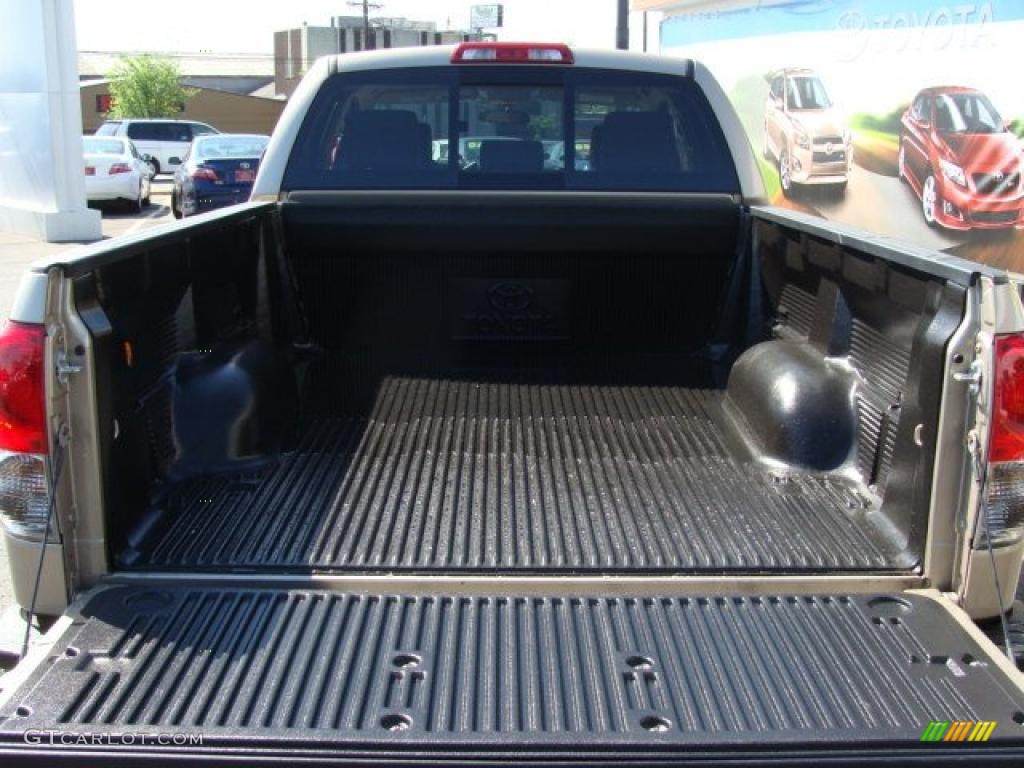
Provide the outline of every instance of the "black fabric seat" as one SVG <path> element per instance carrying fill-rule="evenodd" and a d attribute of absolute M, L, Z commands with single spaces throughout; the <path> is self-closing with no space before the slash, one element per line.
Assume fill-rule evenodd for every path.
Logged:
<path fill-rule="evenodd" d="M 603 123 L 594 128 L 592 139 L 592 160 L 595 172 L 602 173 L 679 173 L 681 167 L 677 144 L 670 116 L 660 112 L 614 112 L 607 115 Z"/>
<path fill-rule="evenodd" d="M 484 173 L 543 173 L 544 157 L 543 145 L 540 141 L 483 141 L 480 150 L 480 170 Z"/>
<path fill-rule="evenodd" d="M 374 110 L 355 113 L 348 117 L 339 146 L 336 169 L 346 171 L 393 171 L 418 170 L 426 167 L 430 158 L 430 133 L 418 121 L 414 113 L 404 110 Z"/>

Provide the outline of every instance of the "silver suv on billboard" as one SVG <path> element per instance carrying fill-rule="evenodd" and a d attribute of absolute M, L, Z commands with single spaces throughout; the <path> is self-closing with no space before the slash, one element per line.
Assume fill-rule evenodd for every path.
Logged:
<path fill-rule="evenodd" d="M 851 157 L 850 133 L 834 104 L 822 79 L 813 70 L 804 68 L 786 68 L 772 75 L 765 107 L 764 157 L 776 163 L 783 192 L 788 197 L 796 185 L 831 185 L 844 191 L 848 180 Z"/>

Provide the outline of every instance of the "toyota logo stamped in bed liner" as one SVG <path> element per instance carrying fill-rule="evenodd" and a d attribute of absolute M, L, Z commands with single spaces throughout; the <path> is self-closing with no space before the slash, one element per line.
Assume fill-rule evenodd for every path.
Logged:
<path fill-rule="evenodd" d="M 494 309 L 505 312 L 517 312 L 526 310 L 533 302 L 534 295 L 532 290 L 520 284 L 504 282 L 495 285 L 488 291 L 488 301 Z"/>
<path fill-rule="evenodd" d="M 528 340 L 532 341 L 562 339 L 568 337 L 567 311 L 569 296 L 567 280 L 555 278 L 531 278 L 518 280 L 478 278 L 456 278 L 453 282 L 453 300 L 449 305 L 451 313 L 452 334 L 455 339 L 489 341 L 505 339 Z"/>

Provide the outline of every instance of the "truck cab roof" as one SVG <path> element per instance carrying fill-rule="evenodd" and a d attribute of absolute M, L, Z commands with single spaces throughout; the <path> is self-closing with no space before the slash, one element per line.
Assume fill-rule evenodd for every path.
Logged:
<path fill-rule="evenodd" d="M 389 68 L 430 67 L 453 65 L 453 56 L 463 45 L 449 45 L 396 49 L 377 50 L 326 56 L 319 60 L 315 66 L 326 66 L 330 72 L 376 70 Z M 611 69 L 688 76 L 694 76 L 694 61 L 689 59 L 621 51 L 581 48 L 570 48 L 573 58 L 573 64 L 568 66 Z M 510 62 L 507 66 L 567 66 L 559 62 L 546 63 L 516 64 Z M 480 60 L 473 63 L 463 63 L 458 66 L 491 65 L 494 61 Z M 503 46 L 522 45 L 535 45 L 524 43 L 502 43 Z M 552 43 L 536 43 L 537 47 L 557 45 Z"/>
<path fill-rule="evenodd" d="M 711 119 L 685 122 L 706 124 L 721 135 L 719 143 L 731 157 L 728 165 L 736 167 L 731 189 L 749 200 L 761 199 L 764 192 L 763 183 L 743 128 L 725 93 L 705 67 L 692 60 L 627 52 L 569 48 L 559 43 L 495 43 L 495 49 L 507 54 L 510 49 L 529 49 L 541 54 L 528 62 L 503 55 L 467 57 L 460 61 L 459 53 L 466 50 L 486 51 L 487 46 L 477 43 L 465 43 L 461 45 L 365 52 L 324 57 L 316 62 L 293 95 L 277 126 L 252 194 L 252 200 L 270 201 L 279 199 L 285 189 L 285 172 L 293 152 L 307 137 L 300 137 L 300 129 L 306 124 L 317 99 L 323 97 L 333 77 L 350 75 L 365 78 L 377 73 L 384 79 L 389 70 L 420 70 L 437 72 L 439 86 L 444 71 L 470 71 L 486 68 L 523 75 L 522 82 L 530 82 L 529 71 L 551 86 L 554 71 L 563 71 L 567 80 L 582 77 L 587 72 L 611 72 L 624 79 L 620 87 L 642 87 L 644 78 L 678 78 L 679 89 L 693 91 L 698 101 L 707 100 L 699 108 Z M 687 191 L 682 181 L 663 189 Z M 575 161 L 568 166 L 589 169 L 588 163 Z M 439 134 L 435 127 L 431 140 L 452 138 Z M 545 56 L 556 51 L 566 52 L 567 56 Z M 320 158 L 333 151 L 322 147 Z M 707 158 L 709 153 L 700 153 L 691 157 Z M 641 188 L 650 192 L 655 187 L 648 184 Z M 577 176 L 576 181 L 591 181 Z M 627 79 L 632 72 L 636 79 Z"/>

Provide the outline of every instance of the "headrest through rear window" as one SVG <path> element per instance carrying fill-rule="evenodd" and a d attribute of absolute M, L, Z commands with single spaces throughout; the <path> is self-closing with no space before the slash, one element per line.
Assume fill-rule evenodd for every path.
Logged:
<path fill-rule="evenodd" d="M 481 145 L 479 159 L 481 172 L 488 173 L 543 173 L 544 156 L 543 145 L 540 141 L 497 140 L 485 141 Z"/>
<path fill-rule="evenodd" d="M 337 167 L 344 170 L 365 171 L 394 171 L 423 169 L 430 160 L 430 135 L 418 121 L 415 114 L 406 110 L 373 110 L 354 113 L 347 118 L 338 151 Z"/>
<path fill-rule="evenodd" d="M 670 116 L 662 112 L 613 112 L 608 114 L 602 123 L 595 127 L 592 142 L 592 159 L 595 171 L 613 173 L 679 173 L 681 168 L 679 154 Z"/>

